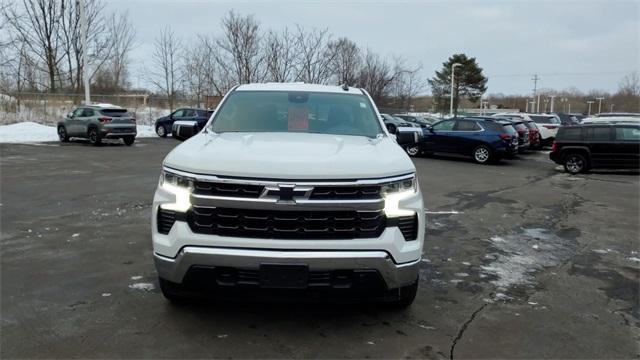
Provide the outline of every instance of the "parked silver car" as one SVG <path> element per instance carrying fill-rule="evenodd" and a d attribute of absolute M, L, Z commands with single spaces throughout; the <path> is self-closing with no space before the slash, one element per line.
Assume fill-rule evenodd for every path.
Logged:
<path fill-rule="evenodd" d="M 58 135 L 61 142 L 67 142 L 71 137 L 88 139 L 90 143 L 97 146 L 101 144 L 103 139 L 123 139 L 124 143 L 129 146 L 134 143 L 137 132 L 135 115 L 127 111 L 127 109 L 108 104 L 95 104 L 97 105 L 81 106 L 68 114 L 63 120 L 58 122 L 57 129 Z"/>

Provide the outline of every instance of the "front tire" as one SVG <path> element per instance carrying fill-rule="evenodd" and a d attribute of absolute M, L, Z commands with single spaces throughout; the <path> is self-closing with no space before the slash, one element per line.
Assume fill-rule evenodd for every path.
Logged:
<path fill-rule="evenodd" d="M 156 128 L 156 133 L 159 137 L 166 138 L 168 133 L 167 128 L 163 125 L 158 125 Z"/>
<path fill-rule="evenodd" d="M 577 174 L 586 171 L 588 164 L 586 159 L 582 154 L 573 153 L 565 156 L 563 163 L 565 169 L 568 173 L 573 174 Z"/>
<path fill-rule="evenodd" d="M 176 284 L 162 278 L 158 278 L 161 291 L 164 297 L 168 300 L 175 305 L 180 305 L 186 303 L 190 298 L 183 292 L 181 284 Z"/>
<path fill-rule="evenodd" d="M 63 126 L 59 126 L 58 128 L 58 132 L 59 140 L 64 143 L 69 141 L 69 137 L 67 133 L 66 128 Z"/>
<path fill-rule="evenodd" d="M 99 133 L 97 128 L 91 128 L 88 133 L 89 142 L 93 145 L 96 146 L 100 146 L 102 142 L 102 139 L 100 133 Z"/>
<path fill-rule="evenodd" d="M 407 146 L 405 149 L 405 150 L 409 156 L 414 157 L 419 155 L 420 151 L 418 144 L 413 146 Z"/>
<path fill-rule="evenodd" d="M 124 137 L 123 140 L 125 144 L 125 145 L 130 146 L 134 143 L 135 139 L 135 137 L 133 136 L 126 136 L 128 137 Z"/>
<path fill-rule="evenodd" d="M 478 145 L 474 150 L 472 154 L 474 161 L 480 164 L 489 164 L 492 159 L 492 153 L 490 148 L 485 145 Z"/>
<path fill-rule="evenodd" d="M 416 297 L 419 283 L 419 278 L 415 282 L 407 286 L 402 287 L 398 289 L 399 293 L 399 298 L 393 302 L 393 306 L 398 309 L 406 309 L 412 305 Z"/>

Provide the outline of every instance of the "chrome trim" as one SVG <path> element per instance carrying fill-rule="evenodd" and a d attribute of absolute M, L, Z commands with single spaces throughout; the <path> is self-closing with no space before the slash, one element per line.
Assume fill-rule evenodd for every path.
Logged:
<path fill-rule="evenodd" d="M 396 288 L 414 283 L 418 275 L 420 259 L 406 263 L 396 264 L 390 255 L 384 251 L 300 251 L 264 250 L 186 246 L 173 258 L 162 256 L 154 253 L 154 260 L 157 271 L 161 278 L 177 283 L 181 283 L 188 269 L 194 265 L 209 266 L 224 266 L 248 269 L 258 269 L 260 264 L 267 263 L 292 264 L 305 264 L 312 271 L 347 269 L 374 269 L 379 271 L 389 289 Z"/>
<path fill-rule="evenodd" d="M 190 201 L 193 206 L 206 207 L 216 207 L 267 210 L 346 210 L 369 211 L 378 211 L 384 209 L 385 202 L 384 198 L 374 199 L 352 200 L 319 200 L 295 199 L 295 202 L 280 201 L 276 197 L 256 198 L 246 198 L 191 194 Z"/>
<path fill-rule="evenodd" d="M 365 185 L 382 185 L 393 182 L 407 179 L 415 177 L 415 172 L 385 178 L 375 179 L 370 179 L 348 180 L 343 181 L 337 180 L 324 181 L 320 180 L 313 180 L 307 181 L 303 179 L 292 180 L 286 179 L 251 179 L 219 177 L 214 175 L 197 174 L 179 170 L 163 165 L 163 170 L 185 177 L 191 178 L 197 181 L 257 185 L 268 185 L 277 186 L 280 184 L 290 184 L 304 186 L 342 186 Z"/>
<path fill-rule="evenodd" d="M 138 134 L 135 132 L 131 133 L 109 133 L 102 135 L 105 137 L 113 137 L 130 136 L 135 136 Z"/>

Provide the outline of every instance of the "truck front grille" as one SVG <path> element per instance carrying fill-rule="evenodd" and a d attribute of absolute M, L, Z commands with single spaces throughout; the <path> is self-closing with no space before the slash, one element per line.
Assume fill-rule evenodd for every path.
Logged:
<path fill-rule="evenodd" d="M 311 194 L 310 199 L 315 200 L 349 200 L 372 199 L 380 198 L 380 186 L 316 186 Z"/>
<path fill-rule="evenodd" d="M 303 211 L 257 210 L 226 208 L 211 208 L 194 206 L 187 216 L 190 228 L 197 233 L 236 237 L 246 237 L 272 239 L 338 239 L 375 238 L 380 236 L 386 227 L 386 220 L 383 211 Z"/>
<path fill-rule="evenodd" d="M 194 194 L 200 195 L 221 196 L 247 198 L 258 198 L 265 187 L 260 185 L 233 183 L 221 183 L 198 181 L 194 183 Z"/>

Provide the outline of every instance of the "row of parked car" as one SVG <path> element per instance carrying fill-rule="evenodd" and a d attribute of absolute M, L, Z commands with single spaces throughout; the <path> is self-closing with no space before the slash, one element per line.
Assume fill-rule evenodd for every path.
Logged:
<path fill-rule="evenodd" d="M 584 123 L 564 122 L 558 115 L 517 113 L 509 114 L 500 113 L 489 116 L 470 116 L 445 119 L 420 129 L 403 127 L 397 133 L 398 141 L 410 156 L 416 156 L 430 154 L 446 154 L 470 157 L 478 163 L 485 164 L 514 156 L 529 149 L 540 149 L 544 146 L 551 145 L 550 159 L 564 166 L 567 172 L 574 173 L 584 172 L 592 168 L 640 168 L 640 116 L 629 114 L 618 116 L 610 114 L 598 118 Z"/>
<path fill-rule="evenodd" d="M 436 153 L 469 156 L 479 163 L 490 163 L 506 157 L 511 157 L 530 149 L 537 149 L 551 145 L 561 124 L 561 120 L 556 115 L 539 115 L 515 113 L 513 114 L 496 114 L 492 116 L 469 116 L 444 119 L 414 130 L 420 133 L 418 141 L 405 146 L 406 152 L 411 156 L 417 156 Z M 391 116 L 383 113 L 383 118 Z"/>

